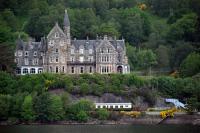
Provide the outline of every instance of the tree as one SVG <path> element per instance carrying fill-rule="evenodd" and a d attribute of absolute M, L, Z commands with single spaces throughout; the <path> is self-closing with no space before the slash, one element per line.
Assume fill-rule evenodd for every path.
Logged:
<path fill-rule="evenodd" d="M 22 111 L 21 115 L 23 120 L 28 121 L 34 121 L 35 119 L 35 115 L 33 109 L 33 104 L 32 97 L 33 96 L 30 95 L 26 96 L 22 105 Z"/>
<path fill-rule="evenodd" d="M 125 39 L 127 39 L 130 43 L 138 45 L 145 40 L 146 40 L 149 35 L 151 30 L 149 18 L 148 20 L 148 17 L 146 13 L 137 8 L 132 8 L 130 9 L 126 9 L 122 10 L 120 18 L 121 26 L 121 31 L 123 36 L 124 34 Z"/>
<path fill-rule="evenodd" d="M 158 62 L 158 67 L 161 68 L 168 68 L 169 66 L 170 57 L 169 54 L 169 48 L 165 47 L 167 46 L 161 45 L 156 49 L 156 51 Z"/>
<path fill-rule="evenodd" d="M 98 119 L 103 120 L 107 120 L 109 116 L 109 112 L 105 109 L 98 109 L 97 111 L 97 115 Z"/>
<path fill-rule="evenodd" d="M 19 27 L 17 19 L 13 13 L 10 9 L 6 9 L 2 12 L 2 16 L 4 20 L 5 22 L 6 20 L 6 24 L 10 27 L 12 27 L 10 28 L 14 31 L 18 31 L 17 30 Z"/>
<path fill-rule="evenodd" d="M 187 77 L 192 76 L 198 73 L 200 73 L 200 54 L 196 53 L 193 53 L 189 54 L 185 60 L 184 59 L 180 66 L 180 75 L 183 77 Z"/>
<path fill-rule="evenodd" d="M 152 66 L 157 64 L 157 58 L 156 54 L 151 50 L 149 49 L 147 50 L 143 50 L 139 51 L 137 57 L 138 55 L 138 62 L 140 67 L 145 69 L 149 69 L 149 73 L 151 74 L 151 70 Z"/>
<path fill-rule="evenodd" d="M 64 116 L 64 112 L 63 103 L 60 96 L 52 95 L 51 98 L 51 103 L 49 107 L 48 106 L 49 110 L 49 113 L 48 120 L 53 121 L 55 121 L 62 120 Z"/>
<path fill-rule="evenodd" d="M 50 117 L 50 112 L 49 108 L 51 105 L 51 103 L 50 94 L 46 92 L 42 92 L 41 94 L 35 96 L 33 100 L 33 107 L 36 114 L 36 120 L 40 120 L 41 122 L 45 122 L 50 120 L 49 115 Z"/>
<path fill-rule="evenodd" d="M 80 86 L 80 90 L 81 94 L 85 95 L 89 93 L 89 85 L 86 83 L 82 83 Z"/>
<path fill-rule="evenodd" d="M 88 118 L 89 118 L 88 114 L 84 111 L 80 111 L 76 116 L 78 121 L 81 122 L 87 122 Z"/>
<path fill-rule="evenodd" d="M 127 51 L 127 55 L 129 59 L 128 61 L 129 61 L 130 66 L 131 70 L 137 69 L 138 67 L 137 51 L 137 49 L 136 48 L 132 46 L 127 43 L 126 46 Z"/>
<path fill-rule="evenodd" d="M 7 119 L 10 115 L 9 113 L 11 104 L 11 96 L 10 95 L 6 95 L 0 94 L 0 119 L 3 120 Z"/>
<path fill-rule="evenodd" d="M 99 32 L 99 34 L 103 36 L 104 35 L 108 35 L 110 37 L 114 37 L 114 36 L 118 38 L 120 34 L 118 31 L 116 26 L 115 23 L 111 22 L 107 22 L 109 23 L 103 23 L 101 24 L 98 32 Z"/>
<path fill-rule="evenodd" d="M 170 51 L 170 65 L 172 69 L 176 69 L 180 67 L 181 62 L 191 53 L 195 50 L 194 49 L 192 45 L 190 43 L 182 41 L 177 41 L 179 42 L 176 42 L 174 47 L 176 48 L 172 48 Z"/>
<path fill-rule="evenodd" d="M 190 14 L 183 15 L 183 17 L 179 19 L 173 24 L 171 26 L 168 34 L 168 38 L 173 40 L 180 40 L 184 39 L 186 41 L 192 41 L 193 39 L 193 35 L 196 31 L 197 30 L 197 26 L 198 20 L 197 22 L 198 16 L 194 13 L 188 13 Z"/>

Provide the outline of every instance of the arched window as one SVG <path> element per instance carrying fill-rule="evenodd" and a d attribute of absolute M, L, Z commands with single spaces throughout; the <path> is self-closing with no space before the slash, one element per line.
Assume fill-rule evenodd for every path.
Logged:
<path fill-rule="evenodd" d="M 26 68 L 23 69 L 23 74 L 28 74 L 28 69 Z"/>
<path fill-rule="evenodd" d="M 56 73 L 60 72 L 59 71 L 58 66 L 56 66 Z"/>
<path fill-rule="evenodd" d="M 41 68 L 39 68 L 38 71 L 38 73 L 42 73 L 43 69 Z"/>
<path fill-rule="evenodd" d="M 19 68 L 16 69 L 16 74 L 21 74 L 21 69 Z"/>
<path fill-rule="evenodd" d="M 31 68 L 30 71 L 31 74 L 35 74 L 35 68 Z"/>
<path fill-rule="evenodd" d="M 59 38 L 59 33 L 57 31 L 55 34 L 55 38 Z"/>
<path fill-rule="evenodd" d="M 85 47 L 81 46 L 79 48 L 79 54 L 84 54 L 84 48 Z"/>

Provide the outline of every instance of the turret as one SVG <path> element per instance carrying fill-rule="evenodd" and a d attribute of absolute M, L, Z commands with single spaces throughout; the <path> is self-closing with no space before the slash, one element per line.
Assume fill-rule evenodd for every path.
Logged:
<path fill-rule="evenodd" d="M 64 21 L 63 25 L 64 27 L 63 26 L 64 32 L 69 40 L 70 38 L 70 23 L 68 15 L 67 10 L 65 10 Z"/>

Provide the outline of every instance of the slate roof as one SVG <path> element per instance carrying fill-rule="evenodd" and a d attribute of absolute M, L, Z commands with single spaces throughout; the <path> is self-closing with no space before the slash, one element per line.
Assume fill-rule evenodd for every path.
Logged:
<path fill-rule="evenodd" d="M 65 27 L 69 27 L 70 25 L 70 23 L 68 15 L 67 10 L 65 10 L 64 21 L 64 23 L 63 23 Z"/>
<path fill-rule="evenodd" d="M 72 40 L 71 43 L 71 45 L 75 47 L 75 49 L 79 49 L 80 46 L 84 46 L 84 50 L 85 48 L 86 50 L 92 47 L 94 49 L 96 49 L 97 46 L 100 45 L 101 42 L 105 40 Z M 119 46 L 123 49 L 125 49 L 125 44 L 124 40 L 108 40 L 111 44 L 112 45 L 117 49 L 117 46 Z"/>

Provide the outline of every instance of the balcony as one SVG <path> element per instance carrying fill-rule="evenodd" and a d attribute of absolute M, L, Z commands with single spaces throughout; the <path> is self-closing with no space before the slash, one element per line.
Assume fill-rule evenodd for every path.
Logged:
<path fill-rule="evenodd" d="M 93 62 L 89 61 L 82 61 L 84 62 L 76 61 L 67 61 L 67 64 L 70 65 L 95 65 L 96 63 L 95 61 L 91 61 Z"/>

